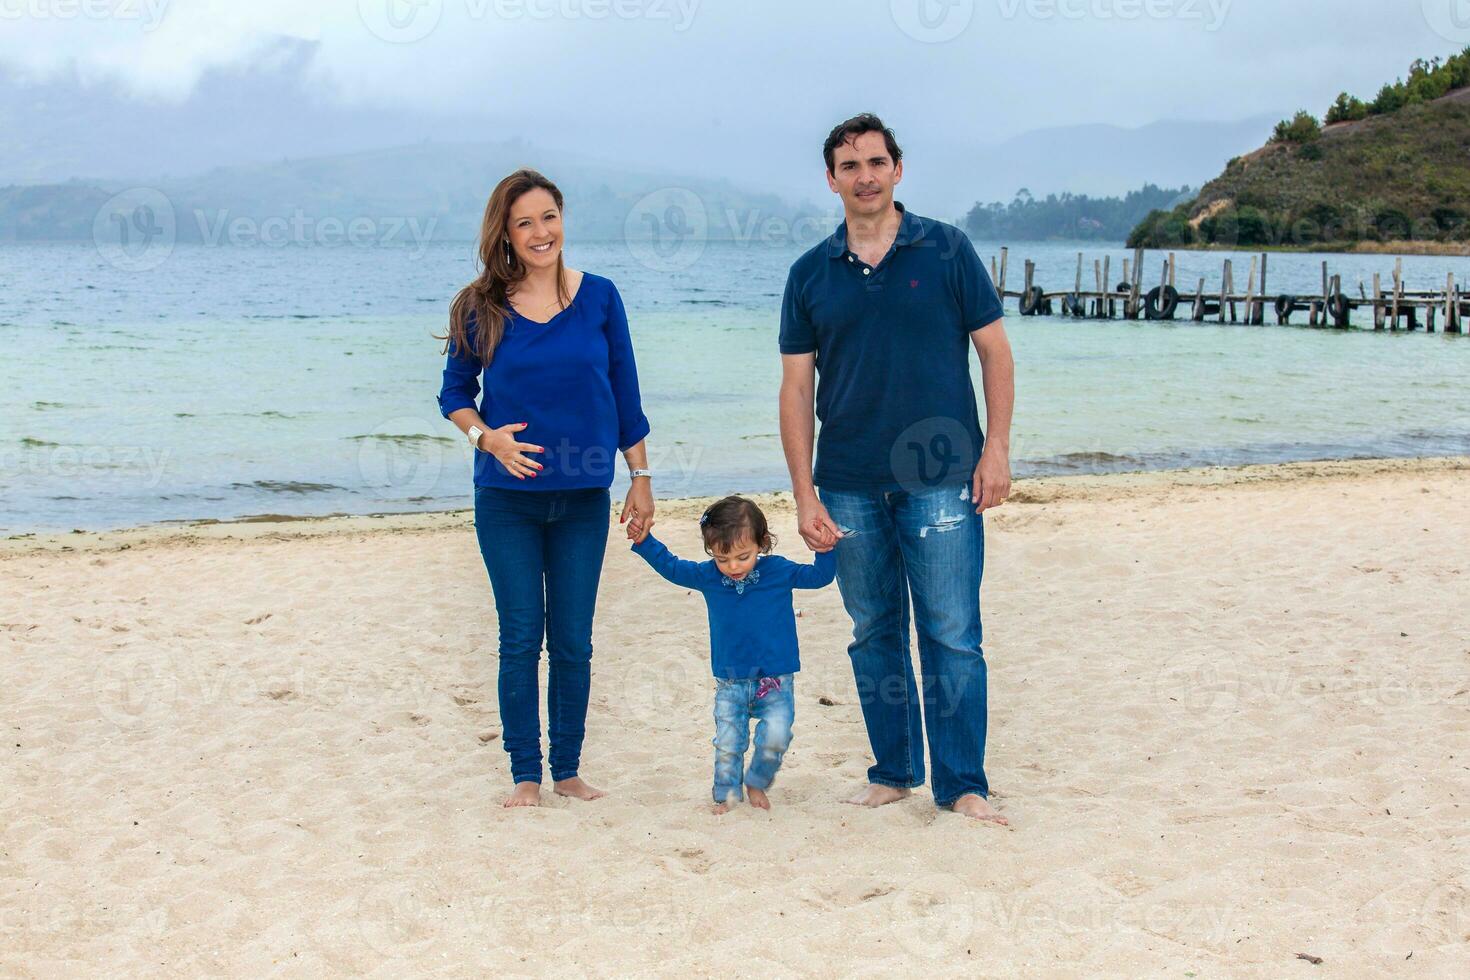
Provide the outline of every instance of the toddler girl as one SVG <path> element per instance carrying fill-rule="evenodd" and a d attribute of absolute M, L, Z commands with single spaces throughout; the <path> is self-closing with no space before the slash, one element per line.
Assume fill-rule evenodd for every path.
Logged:
<path fill-rule="evenodd" d="M 745 498 L 730 495 L 709 507 L 700 520 L 705 550 L 714 560 L 697 563 L 677 558 L 651 534 L 632 548 L 669 582 L 702 592 L 708 608 L 713 672 L 716 680 L 714 715 L 716 724 L 713 796 L 716 814 L 728 811 L 730 795 L 742 800 L 742 787 L 755 807 L 771 808 L 765 790 L 771 785 L 790 741 L 794 714 L 793 675 L 800 669 L 792 589 L 820 589 L 834 581 L 836 566 L 833 550 L 817 554 L 813 565 L 800 564 L 770 553 L 775 543 L 760 507 Z M 756 720 L 754 752 L 749 768 L 742 771 L 752 717 Z"/>

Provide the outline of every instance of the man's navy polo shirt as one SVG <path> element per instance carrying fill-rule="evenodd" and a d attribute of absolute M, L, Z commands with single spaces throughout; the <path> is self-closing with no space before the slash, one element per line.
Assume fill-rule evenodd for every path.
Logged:
<path fill-rule="evenodd" d="M 902 220 L 893 246 L 878 266 L 868 266 L 847 248 L 847 223 L 792 264 L 784 296 L 780 332 L 782 354 L 814 353 L 817 368 L 816 413 L 820 423 L 813 479 L 818 487 L 853 490 L 919 489 L 970 481 L 984 443 L 969 368 L 970 333 L 1002 318 L 1002 305 L 989 276 L 967 236 L 954 226 L 915 215 L 896 204 Z"/>

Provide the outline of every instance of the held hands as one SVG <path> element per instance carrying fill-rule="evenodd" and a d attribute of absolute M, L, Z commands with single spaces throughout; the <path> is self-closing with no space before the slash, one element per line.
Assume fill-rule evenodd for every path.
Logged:
<path fill-rule="evenodd" d="M 654 524 L 653 518 L 655 507 L 651 487 L 651 480 L 644 475 L 632 479 L 620 518 L 620 523 L 627 525 L 626 531 L 628 540 L 640 543 L 646 539 Z"/>
<path fill-rule="evenodd" d="M 840 539 L 845 535 L 831 518 L 824 504 L 816 496 L 797 501 L 798 531 L 805 542 L 815 552 L 824 553 L 832 550 Z"/>
<path fill-rule="evenodd" d="M 973 476 L 970 502 L 976 505 L 976 513 L 981 515 L 985 510 L 1003 505 L 1010 492 L 1011 476 L 1007 452 L 999 449 L 992 451 L 991 444 L 987 442 Z"/>
<path fill-rule="evenodd" d="M 544 467 L 541 463 L 528 458 L 525 454 L 530 453 L 540 454 L 545 452 L 544 447 L 518 442 L 514 436 L 528 426 L 522 421 L 486 431 L 480 438 L 479 448 L 493 455 L 509 473 L 518 479 L 535 478 Z"/>

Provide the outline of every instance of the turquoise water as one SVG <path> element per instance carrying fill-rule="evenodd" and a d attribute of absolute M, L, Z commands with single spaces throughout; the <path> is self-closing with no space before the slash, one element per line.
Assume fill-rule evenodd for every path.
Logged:
<path fill-rule="evenodd" d="M 342 246 L 236 247 L 178 246 L 157 267 L 130 272 L 89 245 L 0 244 L 0 530 L 7 533 L 263 514 L 361 513 L 468 506 L 470 453 L 435 407 L 442 358 L 431 334 L 442 329 L 450 296 L 472 273 L 472 246 L 440 243 L 420 249 Z M 1018 403 L 1011 447 L 1018 476 L 1285 460 L 1470 453 L 1470 338 L 1372 331 L 1020 318 L 1011 301 L 1007 325 L 1016 351 Z M 777 433 L 777 311 L 787 268 L 802 246 L 711 242 L 686 269 L 615 243 L 579 243 L 568 250 L 571 264 L 614 278 L 630 309 L 661 496 L 768 490 L 788 485 Z M 1038 282 L 1053 290 L 1071 286 L 1079 247 L 1088 252 L 1084 288 L 1091 288 L 1091 260 L 1106 253 L 1076 245 L 1035 244 L 1012 249 L 1008 286 L 1019 289 L 1023 258 L 1038 261 Z M 1272 255 L 1269 292 L 1320 292 L 1320 256 Z M 1410 288 L 1442 287 L 1446 271 L 1470 281 L 1470 260 L 1420 257 L 1404 260 Z M 1347 289 L 1393 268 L 1390 257 L 1330 256 Z M 1222 253 L 1179 253 L 1180 286 L 1204 276 L 1218 289 Z M 1163 256 L 1149 254 L 1145 283 L 1156 283 Z M 1235 256 L 1236 282 L 1243 289 L 1250 256 Z M 1120 281 L 1124 250 L 1113 250 L 1112 279 Z M 987 260 L 999 246 L 976 243 Z"/>

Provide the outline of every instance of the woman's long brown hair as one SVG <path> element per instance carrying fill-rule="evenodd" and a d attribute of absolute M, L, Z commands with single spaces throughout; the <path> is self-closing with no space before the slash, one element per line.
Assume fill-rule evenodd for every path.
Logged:
<path fill-rule="evenodd" d="M 536 188 L 544 189 L 551 195 L 559 212 L 564 210 L 563 195 L 552 181 L 534 170 L 520 169 L 501 180 L 491 194 L 485 209 L 480 234 L 478 255 L 479 275 L 457 294 L 451 305 L 448 333 L 434 337 L 446 342 L 442 353 L 470 351 L 484 367 L 489 365 L 502 338 L 510 311 L 509 297 L 526 277 L 526 267 L 515 256 L 509 244 L 508 225 L 510 209 L 521 196 Z M 557 265 L 558 296 L 563 307 L 570 305 L 571 299 L 566 289 L 564 260 L 559 253 Z M 475 324 L 473 337 L 468 330 L 472 313 Z"/>

